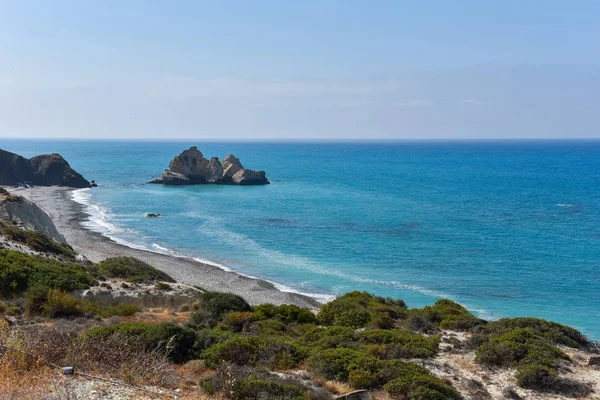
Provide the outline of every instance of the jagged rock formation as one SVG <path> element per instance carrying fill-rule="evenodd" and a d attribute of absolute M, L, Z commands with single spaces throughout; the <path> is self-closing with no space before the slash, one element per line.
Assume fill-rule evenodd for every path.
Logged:
<path fill-rule="evenodd" d="M 41 155 L 28 159 L 16 154 L 0 149 L 0 185 L 9 185 L 30 184 L 44 186 L 65 186 L 79 188 L 84 188 L 91 187 L 91 184 L 81 175 L 71 168 L 66 160 L 58 154 Z"/>
<path fill-rule="evenodd" d="M 170 185 L 209 184 L 259 185 L 270 184 L 264 171 L 257 171 L 244 168 L 239 159 L 231 154 L 227 155 L 221 163 L 217 157 L 206 159 L 195 145 L 179 154 L 170 162 L 169 169 L 164 171 L 161 178 L 152 181 L 149 183 L 160 183 Z"/>

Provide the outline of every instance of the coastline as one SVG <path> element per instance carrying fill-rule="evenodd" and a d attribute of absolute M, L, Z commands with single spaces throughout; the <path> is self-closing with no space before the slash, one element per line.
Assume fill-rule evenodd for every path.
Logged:
<path fill-rule="evenodd" d="M 283 304 L 294 304 L 304 308 L 315 309 L 321 304 L 315 299 L 301 294 L 281 291 L 271 282 L 247 276 L 190 258 L 180 257 L 126 246 L 83 226 L 83 222 L 87 221 L 89 216 L 84 206 L 71 198 L 71 194 L 75 189 L 63 187 L 37 187 L 10 190 L 34 202 L 49 215 L 57 229 L 74 249 L 92 262 L 99 262 L 108 257 L 129 256 L 142 260 L 173 277 L 176 281 L 187 284 L 200 286 L 206 290 L 228 292 L 240 295 L 252 305 L 267 303 L 278 305 Z"/>

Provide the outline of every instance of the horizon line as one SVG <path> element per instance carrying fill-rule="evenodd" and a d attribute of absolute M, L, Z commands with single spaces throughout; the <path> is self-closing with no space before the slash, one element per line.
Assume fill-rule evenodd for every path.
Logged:
<path fill-rule="evenodd" d="M 256 138 L 252 139 L 244 138 L 224 138 L 220 139 L 212 138 L 170 138 L 166 139 L 156 138 L 84 138 L 62 137 L 0 137 L 0 140 L 14 140 L 27 141 L 34 140 L 51 141 L 55 140 L 60 141 L 99 142 L 187 142 L 191 141 L 216 143 L 217 142 L 258 143 L 367 143 L 438 142 L 568 142 L 600 141 L 600 137 L 596 138 L 577 137 L 575 138 L 537 138 L 533 137 L 517 138 L 410 138 L 326 138 L 322 139 L 318 138 L 292 138 L 288 139 L 268 138 Z"/>

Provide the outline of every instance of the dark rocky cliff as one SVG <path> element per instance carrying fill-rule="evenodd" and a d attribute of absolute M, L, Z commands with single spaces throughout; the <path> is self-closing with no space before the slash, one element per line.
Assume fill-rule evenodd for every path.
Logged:
<path fill-rule="evenodd" d="M 0 185 L 11 185 L 28 184 L 44 186 L 50 186 L 54 185 L 81 188 L 91 187 L 90 182 L 86 180 L 83 176 L 71 168 L 66 160 L 58 154 L 53 154 L 41 155 L 28 159 L 16 154 L 0 149 Z"/>

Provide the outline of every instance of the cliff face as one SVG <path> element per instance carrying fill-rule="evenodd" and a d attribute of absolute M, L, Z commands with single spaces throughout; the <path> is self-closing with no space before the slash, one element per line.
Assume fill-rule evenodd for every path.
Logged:
<path fill-rule="evenodd" d="M 0 185 L 15 185 L 27 183 L 35 185 L 46 186 L 50 186 L 54 185 L 81 188 L 91 187 L 91 184 L 80 174 L 73 170 L 65 159 L 58 154 L 41 155 L 28 159 L 16 154 L 0 149 Z"/>
<path fill-rule="evenodd" d="M 53 239 L 61 243 L 66 243 L 65 239 L 58 231 L 50 217 L 38 206 L 33 202 L 20 196 L 13 196 L 0 194 L 0 221 L 4 221 L 8 224 L 14 221 L 24 228 L 40 232 Z"/>
<path fill-rule="evenodd" d="M 183 151 L 170 162 L 169 169 L 164 171 L 161 178 L 150 183 L 161 183 L 170 185 L 208 184 L 206 183 L 221 184 L 248 185 L 262 185 L 271 183 L 268 180 L 264 171 L 256 171 L 244 168 L 238 158 L 231 154 L 225 157 L 221 163 L 217 157 L 206 159 L 202 153 L 195 146 Z"/>

